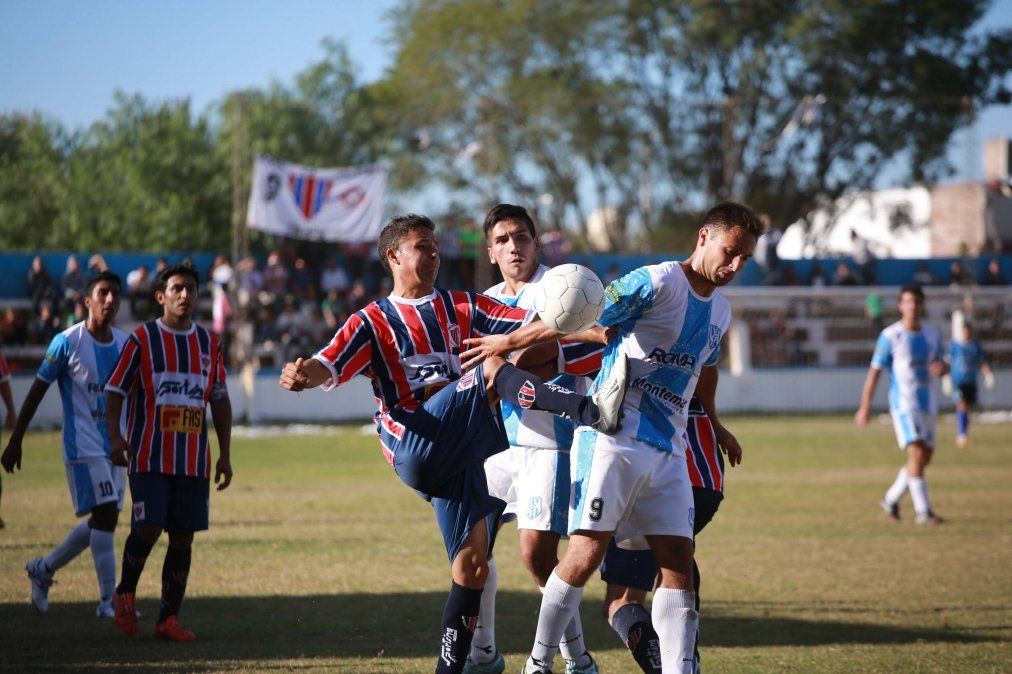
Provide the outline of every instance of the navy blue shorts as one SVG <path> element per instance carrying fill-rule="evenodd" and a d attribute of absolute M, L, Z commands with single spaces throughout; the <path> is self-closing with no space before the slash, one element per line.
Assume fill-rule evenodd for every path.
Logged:
<path fill-rule="evenodd" d="M 613 538 L 610 542 L 608 550 L 600 568 L 602 580 L 609 584 L 633 588 L 649 592 L 653 589 L 658 569 L 650 550 L 626 550 L 618 547 Z M 693 486 L 694 507 L 695 511 L 693 535 L 698 535 L 715 515 L 723 496 L 719 491 Z"/>
<path fill-rule="evenodd" d="M 404 426 L 399 438 L 385 425 L 381 425 L 381 441 L 392 454 L 392 465 L 403 482 L 432 504 L 450 561 L 454 559 L 475 525 L 484 518 L 488 526 L 490 555 L 496 531 L 495 524 L 505 507 L 505 502 L 489 495 L 483 464 L 487 458 L 508 448 L 508 441 L 501 418 L 490 406 L 486 396 L 483 369 L 480 365 L 429 398 L 418 410 L 408 413 L 394 411 L 390 418 Z"/>
<path fill-rule="evenodd" d="M 186 533 L 207 530 L 209 525 L 209 502 L 210 480 L 206 478 L 147 472 L 129 475 L 130 491 L 133 505 L 131 523 L 132 529 L 143 527 L 159 527 L 170 533 Z"/>

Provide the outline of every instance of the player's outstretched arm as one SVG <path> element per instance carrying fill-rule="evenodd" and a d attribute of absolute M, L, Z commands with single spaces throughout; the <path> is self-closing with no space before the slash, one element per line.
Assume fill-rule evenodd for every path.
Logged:
<path fill-rule="evenodd" d="M 232 423 L 232 407 L 229 399 L 226 398 L 210 401 L 211 414 L 214 425 L 219 447 L 219 457 L 216 463 L 214 481 L 219 492 L 226 489 L 232 481 L 233 472 L 230 460 L 230 443 Z"/>
<path fill-rule="evenodd" d="M 530 323 L 508 334 L 496 334 L 473 338 L 463 339 L 463 345 L 468 348 L 460 354 L 462 370 L 466 371 L 471 369 L 492 356 L 506 357 L 510 353 L 538 344 L 557 340 L 566 335 L 548 327 L 541 319 L 536 319 Z"/>
<path fill-rule="evenodd" d="M 741 463 L 743 451 L 736 437 L 721 423 L 717 414 L 715 399 L 719 375 L 717 365 L 702 367 L 695 391 L 695 395 L 700 401 L 714 429 L 718 445 L 727 457 L 729 464 L 733 467 Z"/>
<path fill-rule="evenodd" d="M 0 461 L 5 471 L 12 474 L 15 468 L 20 469 L 23 451 L 22 445 L 24 435 L 49 387 L 49 383 L 36 378 L 26 396 L 20 413 L 17 418 L 9 441 Z"/>
<path fill-rule="evenodd" d="M 294 362 L 286 363 L 282 370 L 279 382 L 282 388 L 296 392 L 317 387 L 331 378 L 331 374 L 325 365 L 317 360 L 299 358 Z"/>
<path fill-rule="evenodd" d="M 862 427 L 866 425 L 870 417 L 872 401 L 878 380 L 881 374 L 881 370 L 875 367 L 870 367 L 863 387 L 860 404 L 858 409 L 855 414 L 855 422 L 858 427 Z"/>

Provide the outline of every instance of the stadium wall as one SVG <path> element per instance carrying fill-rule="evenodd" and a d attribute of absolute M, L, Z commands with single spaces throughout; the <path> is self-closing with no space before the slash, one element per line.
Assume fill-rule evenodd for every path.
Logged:
<path fill-rule="evenodd" d="M 722 369 L 718 391 L 718 407 L 721 412 L 798 413 L 852 413 L 856 409 L 866 370 L 857 368 L 750 369 L 737 377 Z M 274 423 L 278 422 L 331 423 L 368 421 L 376 410 L 370 382 L 360 377 L 334 391 L 311 390 L 294 395 L 279 388 L 276 373 L 246 378 L 237 377 L 230 380 L 229 387 L 235 419 L 249 423 Z M 1012 410 L 1012 370 L 996 371 L 996 387 L 993 391 L 982 390 L 980 395 L 982 408 Z M 58 392 L 52 386 L 32 423 L 33 428 L 58 428 L 62 421 L 62 410 Z M 31 376 L 18 375 L 11 380 L 16 404 L 20 405 L 33 380 Z M 880 382 L 875 400 L 875 410 L 886 411 L 888 382 Z M 942 412 L 952 411 L 951 401 L 940 397 Z"/>

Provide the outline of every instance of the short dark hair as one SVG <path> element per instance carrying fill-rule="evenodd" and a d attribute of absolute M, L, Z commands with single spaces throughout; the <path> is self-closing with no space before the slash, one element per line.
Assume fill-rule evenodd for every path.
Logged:
<path fill-rule="evenodd" d="M 383 267 L 387 272 L 391 272 L 386 254 L 387 250 L 398 248 L 400 244 L 410 231 L 419 230 L 435 231 L 435 224 L 426 216 L 414 214 L 409 214 L 393 218 L 383 229 L 377 242 L 377 248 L 379 259 Z"/>
<path fill-rule="evenodd" d="M 94 273 L 89 279 L 86 286 L 86 295 L 90 296 L 92 291 L 97 284 L 104 281 L 114 284 L 118 289 L 122 290 L 122 282 L 120 276 L 109 270 Z"/>
<path fill-rule="evenodd" d="M 704 216 L 700 224 L 700 228 L 724 230 L 740 227 L 757 239 L 764 233 L 764 226 L 762 222 L 752 209 L 739 203 L 727 201 L 720 203 L 709 210 Z"/>
<path fill-rule="evenodd" d="M 523 224 L 527 229 L 532 237 L 537 237 L 534 223 L 526 209 L 520 206 L 502 203 L 495 206 L 489 211 L 484 220 L 483 229 L 486 241 L 488 240 L 490 232 L 499 222 L 508 221 L 514 221 Z"/>
<path fill-rule="evenodd" d="M 901 299 L 904 293 L 910 293 L 920 300 L 924 302 L 925 296 L 921 285 L 916 283 L 912 283 L 903 286 L 900 291 L 899 296 Z"/>
<path fill-rule="evenodd" d="M 194 282 L 199 289 L 199 274 L 196 268 L 192 264 L 182 263 L 176 264 L 168 265 L 157 274 L 153 283 L 153 287 L 156 292 L 165 292 L 170 278 L 177 275 L 182 275 L 189 276 Z"/>

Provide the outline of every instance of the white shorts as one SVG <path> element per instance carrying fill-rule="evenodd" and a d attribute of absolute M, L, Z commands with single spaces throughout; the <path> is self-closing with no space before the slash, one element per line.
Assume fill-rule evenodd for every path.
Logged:
<path fill-rule="evenodd" d="M 502 521 L 516 520 L 518 528 L 540 531 L 550 531 L 565 537 L 568 532 L 568 514 L 570 498 L 570 458 L 568 452 L 541 448 L 511 446 L 508 450 L 490 457 L 485 464 L 486 474 L 490 494 L 506 501 L 508 505 Z"/>
<path fill-rule="evenodd" d="M 934 448 L 937 419 L 936 415 L 920 411 L 898 410 L 891 410 L 891 414 L 899 448 L 903 451 L 909 445 L 917 441 L 921 441 Z"/>
<path fill-rule="evenodd" d="M 616 544 L 627 549 L 647 549 L 645 535 L 669 535 L 693 539 L 694 500 L 684 455 L 662 451 L 627 437 L 615 438 L 587 429 L 577 430 L 573 448 L 572 467 L 572 491 L 569 522 L 570 532 L 581 530 L 615 532 Z"/>
<path fill-rule="evenodd" d="M 96 457 L 68 462 L 65 465 L 68 485 L 72 498 L 76 515 L 80 517 L 92 511 L 96 506 L 111 502 L 116 502 L 119 510 L 123 507 L 126 489 L 126 467 L 116 466 L 107 458 Z"/>

